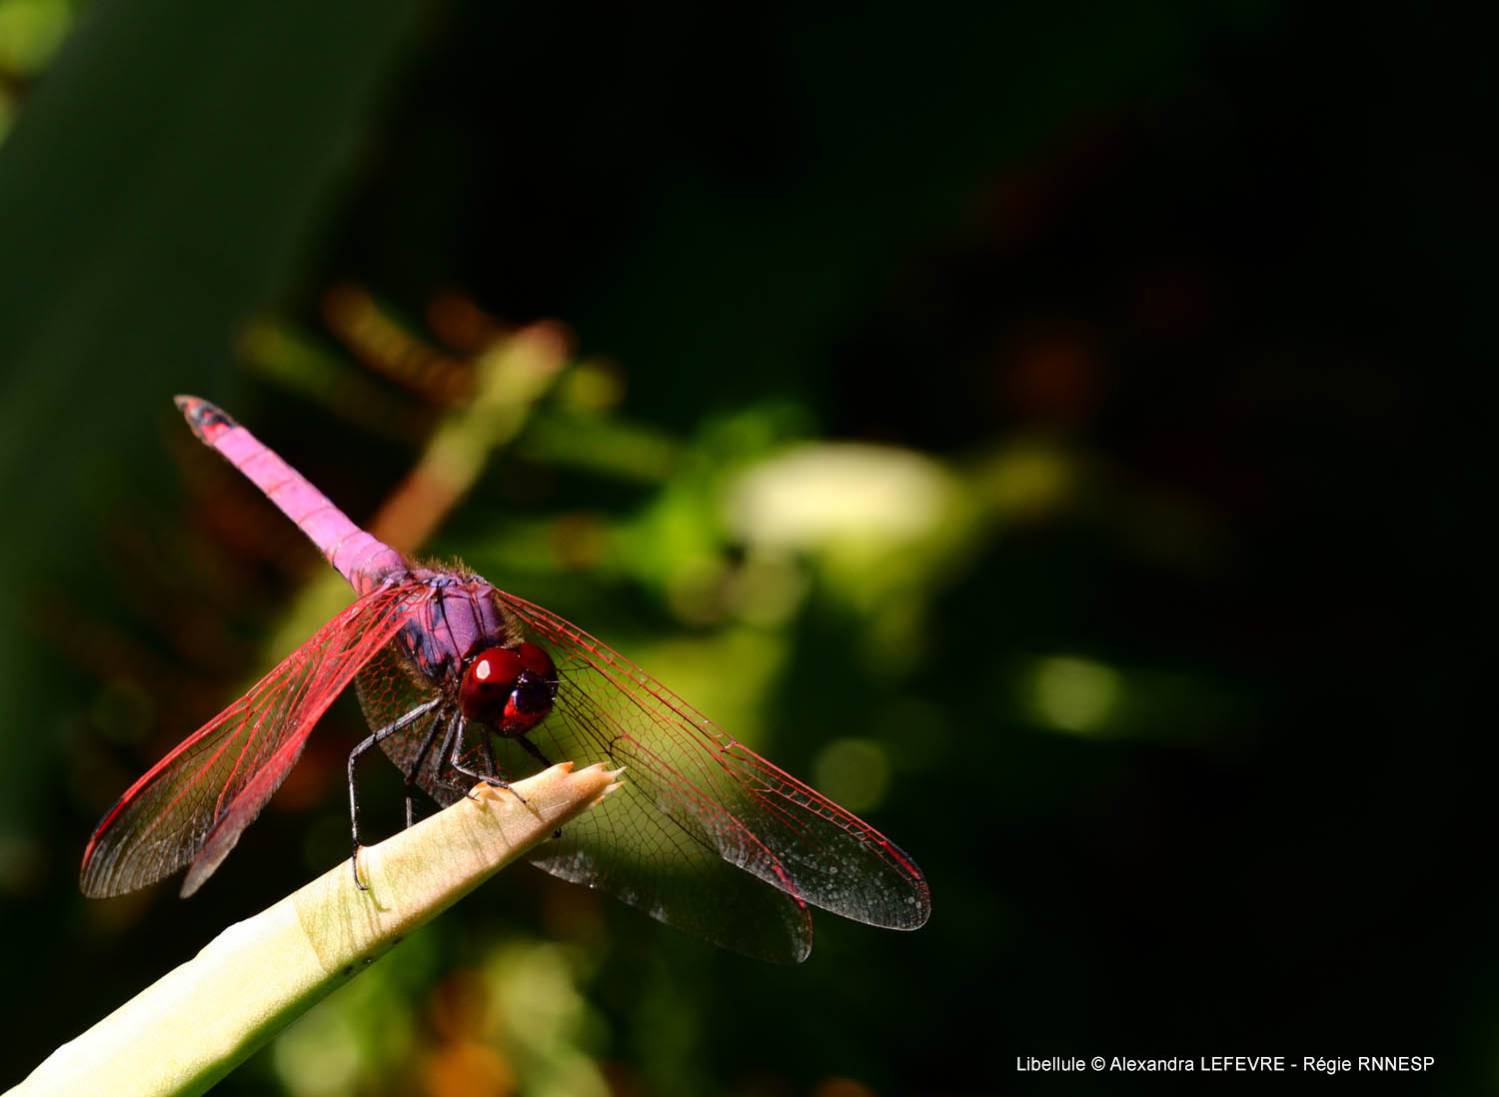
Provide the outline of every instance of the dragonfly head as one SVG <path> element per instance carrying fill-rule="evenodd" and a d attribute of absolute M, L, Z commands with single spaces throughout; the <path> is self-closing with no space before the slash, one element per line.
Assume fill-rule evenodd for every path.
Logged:
<path fill-rule="evenodd" d="M 513 736 L 523 735 L 539 724 L 551 711 L 558 684 L 556 669 L 550 656 L 538 646 L 524 641 L 515 647 L 494 647 L 480 651 L 469 661 L 462 678 L 459 701 L 464 716 L 488 725 L 502 735 Z"/>

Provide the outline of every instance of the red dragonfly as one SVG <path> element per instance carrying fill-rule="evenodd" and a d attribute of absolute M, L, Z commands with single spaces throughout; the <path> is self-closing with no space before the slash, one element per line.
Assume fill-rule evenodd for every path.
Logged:
<path fill-rule="evenodd" d="M 754 957 L 783 962 L 804 960 L 812 943 L 808 903 L 867 924 L 909 931 L 922 925 L 931 913 L 928 885 L 913 860 L 872 827 L 733 739 L 634 664 L 570 623 L 458 566 L 431 567 L 413 563 L 357 526 L 294 469 L 211 403 L 186 395 L 175 401 L 198 438 L 230 461 L 308 536 L 357 593 L 359 598 L 128 788 L 101 821 L 84 852 L 80 885 L 87 896 L 111 896 L 144 887 L 188 865 L 181 894 L 190 896 L 215 871 L 296 763 L 315 723 L 352 680 L 372 731 L 348 756 L 348 779 L 354 852 L 359 848 L 356 762 L 377 745 L 405 776 L 407 826 L 418 790 L 440 805 L 453 803 L 480 781 L 504 787 L 506 775 L 564 760 L 622 766 L 627 772 L 621 789 L 529 855 L 533 864 L 565 880 L 604 890 L 666 924 Z"/>

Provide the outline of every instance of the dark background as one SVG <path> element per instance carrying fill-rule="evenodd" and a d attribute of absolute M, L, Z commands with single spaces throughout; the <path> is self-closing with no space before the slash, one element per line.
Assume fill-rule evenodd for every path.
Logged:
<path fill-rule="evenodd" d="M 164 884 L 144 897 L 95 905 L 77 895 L 74 866 L 93 822 L 131 778 L 278 655 L 261 646 L 318 562 L 229 479 L 211 480 L 167 401 L 184 388 L 220 401 L 362 519 L 411 464 L 433 411 L 396 383 L 367 380 L 409 413 L 389 435 L 252 367 L 245 326 L 275 322 L 358 374 L 319 312 L 330 285 L 362 284 L 418 337 L 433 298 L 456 289 L 508 325 L 553 318 L 624 387 L 593 465 L 526 439 L 498 455 L 432 544 L 611 639 L 800 774 L 850 737 L 879 754 L 891 777 L 866 813 L 919 859 L 933 885 L 933 921 L 908 937 L 818 918 L 818 948 L 794 971 L 743 962 L 519 868 L 457 907 L 223 1083 L 220 1093 L 587 1093 L 857 1094 L 1153 1091 L 1153 1077 L 1017 1075 L 1016 1055 L 1437 1055 L 1434 1072 L 1395 1079 L 1410 1093 L 1491 1089 L 1498 1005 L 1483 679 L 1480 549 L 1456 518 L 1480 506 L 1481 373 L 1491 361 L 1492 66 L 1483 38 L 1424 15 L 1343 14 L 1270 4 L 760 7 L 713 14 L 544 5 L 271 2 L 241 13 L 173 0 L 103 0 L 85 7 L 0 0 L 0 264 L 0 478 L 6 506 L 0 651 L 0 909 L 6 946 L 5 1083 L 239 919 L 337 860 L 341 763 L 358 715 L 340 707 L 294 784 L 192 903 Z M 862 440 L 912 457 L 948 485 L 940 524 L 866 558 L 808 540 L 779 562 L 800 584 L 790 612 L 766 621 L 747 603 L 683 610 L 688 570 L 740 575 L 760 542 L 721 518 L 736 475 L 816 440 Z M 612 546 L 602 561 L 523 556 L 516 538 L 584 521 Z M 613 438 L 645 439 L 671 458 L 648 475 L 611 473 Z M 205 491 L 245 503 L 238 534 L 202 519 Z M 17 47 L 39 12 L 68 34 L 57 52 Z"/>

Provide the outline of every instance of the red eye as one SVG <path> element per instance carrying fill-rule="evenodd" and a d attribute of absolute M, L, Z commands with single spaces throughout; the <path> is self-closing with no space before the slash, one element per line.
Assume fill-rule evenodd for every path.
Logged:
<path fill-rule="evenodd" d="M 524 667 L 520 653 L 504 648 L 492 648 L 479 653 L 470 664 L 464 674 L 460 689 L 460 706 L 466 718 L 494 723 L 502 717 L 506 703 Z"/>
<path fill-rule="evenodd" d="M 517 654 L 523 669 L 546 681 L 553 681 L 556 677 L 555 666 L 550 656 L 542 648 L 527 642 L 519 645 Z"/>

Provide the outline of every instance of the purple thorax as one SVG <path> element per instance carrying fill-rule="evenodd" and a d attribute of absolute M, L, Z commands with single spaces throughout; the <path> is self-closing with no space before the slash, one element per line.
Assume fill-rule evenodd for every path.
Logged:
<path fill-rule="evenodd" d="M 468 658 L 483 649 L 513 645 L 519 638 L 519 629 L 494 598 L 492 585 L 479 577 L 415 567 L 410 574 L 442 592 L 440 597 L 421 607 L 411 621 L 403 627 L 399 642 L 425 676 L 437 685 L 457 678 Z"/>

